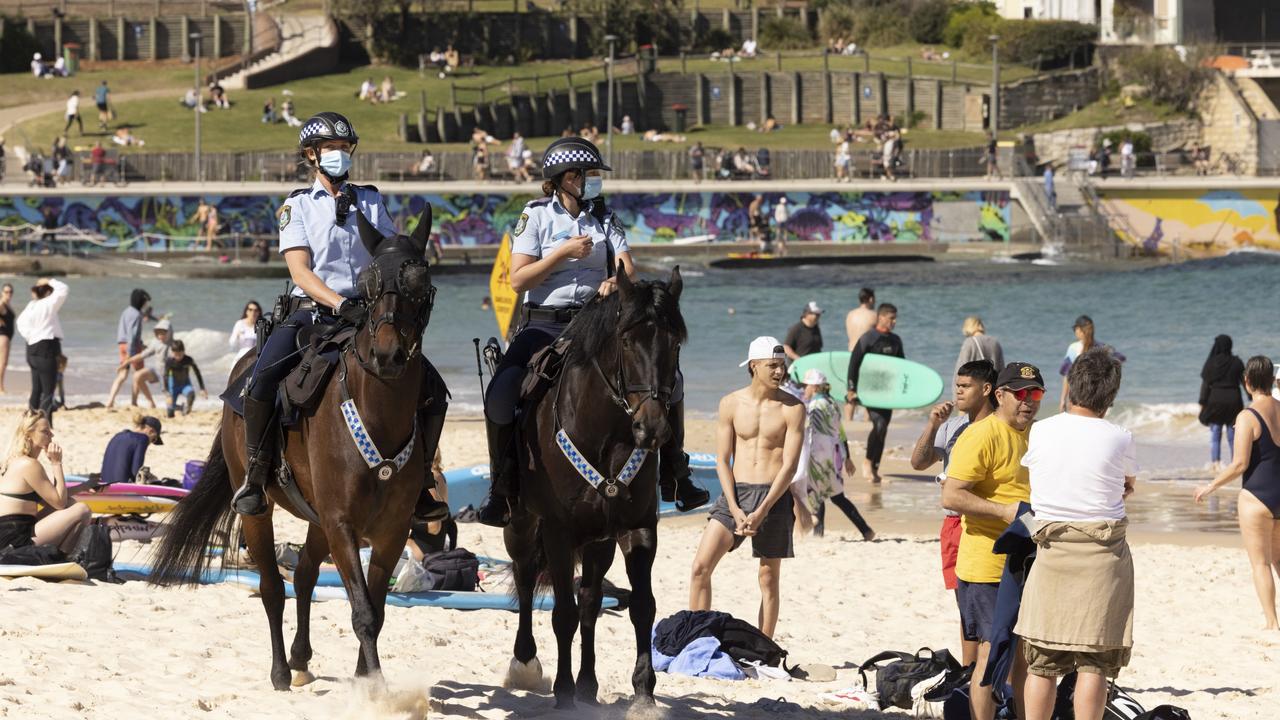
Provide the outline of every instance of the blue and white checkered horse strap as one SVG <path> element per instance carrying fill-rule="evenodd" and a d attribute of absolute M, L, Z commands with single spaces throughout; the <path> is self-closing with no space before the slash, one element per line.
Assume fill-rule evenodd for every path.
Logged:
<path fill-rule="evenodd" d="M 609 480 L 591 465 L 591 464 L 575 446 L 565 430 L 561 428 L 556 435 L 556 441 L 563 454 L 584 479 L 594 488 L 598 490 L 601 484 Z M 614 481 L 627 487 L 639 472 L 649 452 L 638 448 L 633 450 L 630 456 Z"/>
<path fill-rule="evenodd" d="M 340 407 L 347 428 L 357 449 L 370 469 L 375 468 L 386 462 L 370 437 L 355 405 L 354 400 L 348 399 L 341 403 Z M 413 430 L 404 448 L 390 461 L 394 466 L 396 471 L 402 470 L 409 460 L 413 452 L 416 435 L 416 416 Z"/>

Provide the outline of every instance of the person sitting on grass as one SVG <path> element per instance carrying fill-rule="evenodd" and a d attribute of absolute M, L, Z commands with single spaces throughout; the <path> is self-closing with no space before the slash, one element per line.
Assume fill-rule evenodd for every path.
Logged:
<path fill-rule="evenodd" d="M 105 485 L 116 483 L 133 483 L 144 466 L 146 454 L 150 445 L 163 445 L 161 433 L 163 427 L 157 417 L 134 414 L 132 428 L 123 430 L 111 438 L 105 450 L 100 475 L 100 484 Z"/>
<path fill-rule="evenodd" d="M 172 419 L 175 415 L 178 397 L 186 397 L 186 404 L 182 414 L 189 415 L 193 407 L 195 398 L 195 390 L 191 383 L 190 374 L 194 372 L 202 399 L 207 399 L 208 395 L 198 366 L 192 358 L 186 354 L 183 340 L 174 340 L 170 349 L 170 355 L 165 360 L 165 373 L 164 384 L 169 395 L 167 416 Z"/>
<path fill-rule="evenodd" d="M 264 103 L 261 122 L 267 124 L 273 124 L 279 121 L 275 108 L 275 101 L 273 96 Z"/>
<path fill-rule="evenodd" d="M 0 472 L 0 551 L 34 545 L 57 546 L 64 554 L 73 550 L 83 528 L 90 522 L 91 514 L 87 506 L 75 502 L 68 491 L 62 466 L 63 450 L 53 440 L 53 430 L 48 418 L 42 410 L 28 410 L 22 416 L 14 433 L 4 465 Z M 51 476 L 39 460 L 42 453 L 52 469 Z M 47 508 L 41 518 L 40 503 Z"/>
<path fill-rule="evenodd" d="M 290 98 L 284 102 L 281 116 L 284 122 L 290 127 L 298 127 L 302 125 L 302 121 L 295 116 L 295 110 L 293 102 Z"/>

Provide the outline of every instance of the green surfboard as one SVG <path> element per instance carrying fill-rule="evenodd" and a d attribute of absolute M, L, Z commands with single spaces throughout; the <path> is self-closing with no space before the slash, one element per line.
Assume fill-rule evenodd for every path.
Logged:
<path fill-rule="evenodd" d="M 944 389 L 944 381 L 934 370 L 919 363 L 885 355 L 866 354 L 859 373 L 858 396 L 859 403 L 868 407 L 884 409 L 906 409 L 924 407 L 932 404 L 940 398 Z M 823 352 L 804 356 L 791 365 L 791 375 L 799 382 L 810 368 L 816 368 L 824 373 L 833 387 L 835 396 L 843 396 L 842 390 L 847 384 L 847 372 L 850 352 Z"/>

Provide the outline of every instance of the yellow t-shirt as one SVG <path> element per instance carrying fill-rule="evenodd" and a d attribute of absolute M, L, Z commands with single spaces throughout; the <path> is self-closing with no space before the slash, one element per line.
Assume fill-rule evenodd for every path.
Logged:
<path fill-rule="evenodd" d="M 969 490 L 979 497 L 1000 504 L 1010 504 L 1030 500 L 1029 472 L 1027 468 L 1021 465 L 1021 459 L 1027 450 L 1029 431 L 1020 432 L 993 414 L 970 426 L 961 434 L 953 449 L 947 471 L 949 477 L 972 484 Z M 959 548 L 956 569 L 956 577 L 971 583 L 1000 583 L 1006 557 L 992 553 L 994 542 L 1008 526 L 1003 521 L 982 517 L 963 516 L 962 522 L 963 531 Z"/>

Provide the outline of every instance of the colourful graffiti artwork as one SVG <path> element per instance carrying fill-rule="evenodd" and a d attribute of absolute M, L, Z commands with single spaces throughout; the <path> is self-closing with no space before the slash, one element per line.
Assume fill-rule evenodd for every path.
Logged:
<path fill-rule="evenodd" d="M 1234 190 L 1107 190 L 1101 193 L 1103 208 L 1113 228 L 1124 239 L 1150 253 L 1168 254 L 1215 255 L 1238 249 L 1253 248 L 1280 250 L 1280 190 L 1271 188 Z"/>
<path fill-rule="evenodd" d="M 1001 192 L 932 193 L 928 192 L 823 193 L 785 192 L 791 211 L 783 229 L 791 240 L 883 243 L 1008 241 L 1010 229 L 1010 194 Z M 58 226 L 70 225 L 105 239 L 106 247 L 135 248 L 143 235 L 150 246 L 182 248 L 193 243 L 201 228 L 195 219 L 201 196 L 25 196 L 0 198 L 0 226 L 43 225 L 49 208 Z M 719 239 L 745 239 L 749 232 L 748 208 L 754 195 L 740 192 L 649 193 L 618 193 L 607 198 L 632 243 L 662 243 L 693 236 L 709 236 Z M 499 243 L 532 196 L 516 194 L 482 194 L 413 195 L 390 193 L 385 196 L 388 210 L 407 233 L 428 201 L 432 206 L 436 229 L 444 245 L 486 245 Z M 225 195 L 205 198 L 217 207 L 223 234 L 275 235 L 275 213 L 284 195 Z M 764 210 L 771 219 L 775 205 L 785 194 L 764 194 Z"/>

